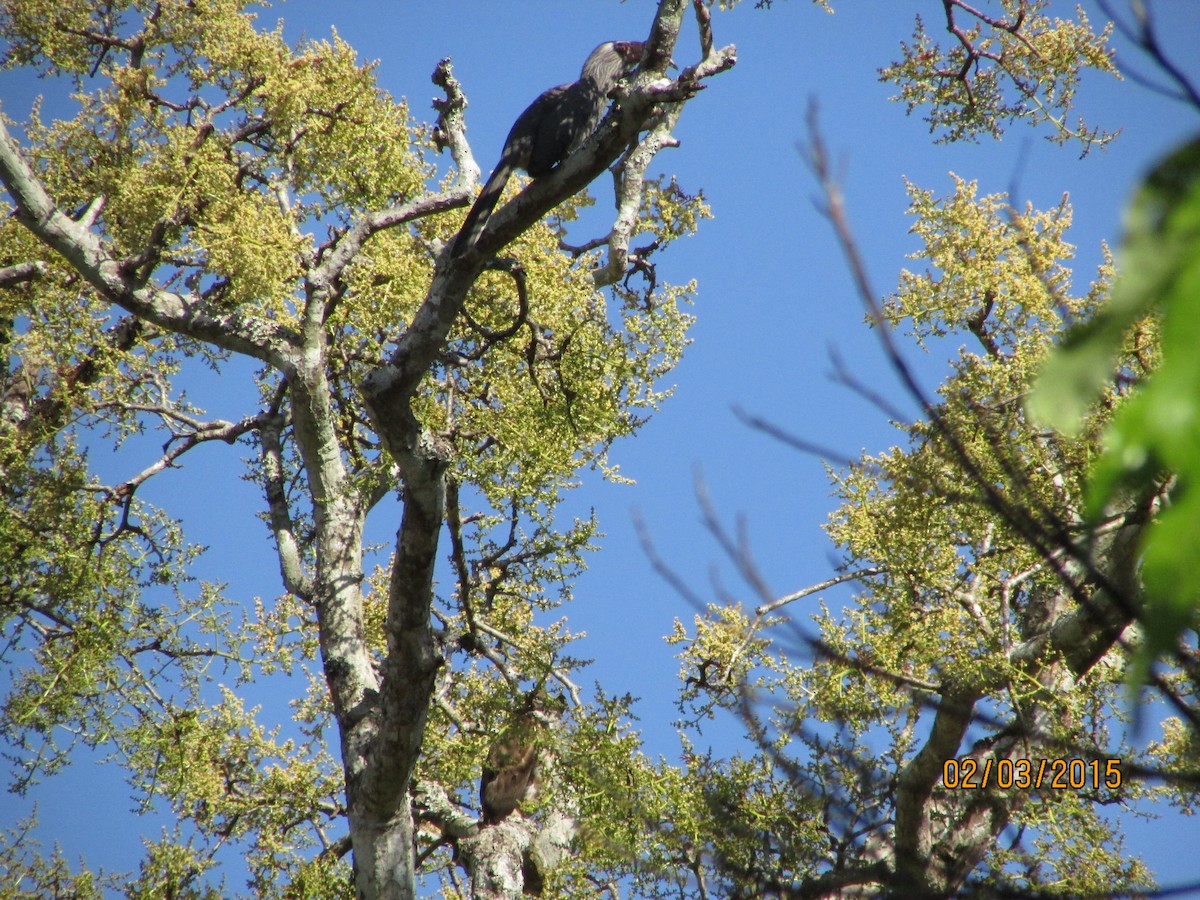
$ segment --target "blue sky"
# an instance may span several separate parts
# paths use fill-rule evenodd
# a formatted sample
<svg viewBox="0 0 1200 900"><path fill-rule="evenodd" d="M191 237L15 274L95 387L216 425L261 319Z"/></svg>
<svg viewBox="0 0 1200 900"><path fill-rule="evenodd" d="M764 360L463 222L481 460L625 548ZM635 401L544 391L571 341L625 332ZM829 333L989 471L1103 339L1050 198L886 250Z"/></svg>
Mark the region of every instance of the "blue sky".
<svg viewBox="0 0 1200 900"><path fill-rule="evenodd" d="M1121 206L1148 164L1197 127L1195 114L1130 82L1092 75L1081 87L1079 107L1092 123L1124 131L1111 148L1080 160L1076 146L1059 147L1018 126L999 142L935 147L920 117L907 117L875 77L911 31L913 11L922 10L933 32L942 10L938 2L837 2L833 17L801 0L757 12L749 0L737 12L714 16L715 40L738 45L739 63L689 104L677 131L680 147L660 154L655 170L676 175L686 190L703 189L716 217L658 261L661 280L699 282L693 344L673 377L677 393L638 435L615 446L612 458L637 485L613 486L590 476L570 504L581 514L594 507L605 536L567 611L575 630L588 632L575 654L597 660L587 673L612 693L634 693L648 752L674 758L678 745L672 726L677 664L662 639L677 617L690 621L693 610L654 574L634 532L633 515L641 515L660 555L707 597L713 578L736 595L739 583L701 526L694 485L702 477L716 509L730 522L743 515L762 574L779 596L830 577L836 559L820 527L834 506L820 459L798 454L738 422L734 406L769 419L792 433L850 456L883 450L900 439L882 413L832 379L831 347L857 375L904 409L913 409L881 359L829 226L814 207L816 187L798 152L810 99L818 101L825 141L840 162L848 209L878 295L891 291L917 242L908 232L904 178L942 195L953 187L949 172L980 181L981 194L1017 188L1016 200L1049 209L1067 192L1074 208L1075 290L1082 293L1100 261L1100 243L1119 239ZM604 0L404 3L361 0L340 4L294 0L259 13L265 27L282 16L289 39L328 37L331 26L367 60L378 60L380 86L409 100L412 115L428 122L436 89L428 79L439 59L449 55L469 100L468 137L486 175L515 116L547 86L574 79L583 58L602 39L640 39L648 30L654 5ZM186 469L160 477L146 495L182 517L192 540L211 546L200 575L229 582L231 597L275 596L280 590L277 565L258 512L258 490L235 479L241 469L223 444L189 453ZM84 760L38 792L43 839L94 865L130 869L140 856L139 827L123 814L132 805L115 769ZM1129 822L1129 849L1143 855L1164 884L1200 877L1200 865L1171 848L1200 843L1200 825L1170 814L1162 823ZM1167 49L1199 79L1200 5L1191 0L1157 0ZM188 393L215 417L238 419L249 396L229 376L196 378ZM0 84L4 113L23 121L35 94L56 88L25 73L3 73ZM937 385L957 344L906 350L928 388ZM396 506L383 503L371 523L385 541L395 532ZM140 469L136 445L128 456L98 461L115 476ZM0 823L29 812L29 803L2 794ZM287 698L264 693L264 718L285 718ZM696 41L690 23L675 59L692 62ZM611 190L602 179L592 188L602 210L611 207ZM234 500L214 509L211 485L218 481ZM1093 22L1104 18L1094 0L1084 0ZM720 750L733 734L717 730L711 737ZM1075 4L1059 2L1053 11L1070 18Z"/></svg>

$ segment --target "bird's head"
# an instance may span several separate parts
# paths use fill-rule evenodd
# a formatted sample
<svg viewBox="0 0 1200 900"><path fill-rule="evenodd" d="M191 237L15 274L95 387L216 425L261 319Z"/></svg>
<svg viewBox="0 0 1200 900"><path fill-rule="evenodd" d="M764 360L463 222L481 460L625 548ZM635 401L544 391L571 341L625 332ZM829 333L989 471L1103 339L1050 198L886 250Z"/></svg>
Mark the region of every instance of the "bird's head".
<svg viewBox="0 0 1200 900"><path fill-rule="evenodd" d="M641 61L644 51L644 42L628 41L618 41L616 42L610 42L613 49L621 58L625 64L627 71L632 69Z"/></svg>
<svg viewBox="0 0 1200 900"><path fill-rule="evenodd" d="M586 60L581 73L581 79L590 79L608 88L620 77L632 71L641 61L645 46L643 42L623 41L608 41L597 46Z"/></svg>

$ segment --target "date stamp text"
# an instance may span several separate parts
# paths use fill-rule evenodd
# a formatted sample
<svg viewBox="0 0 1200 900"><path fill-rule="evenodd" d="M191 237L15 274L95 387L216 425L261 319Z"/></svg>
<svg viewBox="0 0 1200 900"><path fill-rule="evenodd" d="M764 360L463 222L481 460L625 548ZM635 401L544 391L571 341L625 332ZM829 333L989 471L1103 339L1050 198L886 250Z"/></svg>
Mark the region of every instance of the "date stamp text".
<svg viewBox="0 0 1200 900"><path fill-rule="evenodd" d="M1050 758L1034 759L1003 759L949 758L943 762L942 784L950 790L983 790L988 788L1030 790L1050 789L1054 790L1119 789L1122 784L1121 759Z"/></svg>

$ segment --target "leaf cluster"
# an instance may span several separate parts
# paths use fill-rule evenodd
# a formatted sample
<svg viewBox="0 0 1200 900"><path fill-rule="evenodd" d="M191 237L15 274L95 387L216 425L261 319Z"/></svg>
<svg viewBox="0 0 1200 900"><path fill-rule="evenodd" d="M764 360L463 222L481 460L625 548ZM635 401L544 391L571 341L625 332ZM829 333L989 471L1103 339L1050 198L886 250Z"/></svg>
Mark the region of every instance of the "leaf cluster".
<svg viewBox="0 0 1200 900"><path fill-rule="evenodd" d="M1042 14L1049 0L1002 0L1000 13L992 16L960 0L944 1L946 29L955 40L944 47L931 37L922 18L917 16L911 42L901 42L902 57L879 71L882 80L900 88L894 100L904 102L910 114L920 106L929 109L924 118L939 141L977 140L983 134L999 139L1006 125L1023 120L1034 126L1050 125L1049 139L1059 144L1078 140L1085 154L1095 146L1106 146L1116 135L1085 123L1080 115L1074 124L1070 121L1080 77L1088 69L1120 78L1107 45L1112 29L1111 23L1097 34L1082 9L1077 7L1075 20L1053 19Z"/></svg>
<svg viewBox="0 0 1200 900"><path fill-rule="evenodd" d="M767 842L782 855L769 863L744 855L760 845L744 822L735 848L711 845L720 870L740 888L777 873L776 891L803 890L814 885L879 884L888 872L871 861L887 860L907 801L899 785L910 776L935 716L950 717L954 696L980 697L962 753L1036 719L1042 753L1089 757L1111 754L1150 765L1151 755L1114 742L1107 724L1128 719L1119 690L1125 662L1119 646L1099 665L1056 676L1064 661L1045 636L1095 575L1066 566L1035 537L1069 529L1087 539L1085 485L1106 421L1155 362L1153 322L1120 345L1120 365L1131 381L1111 386L1102 404L1089 409L1086 427L1070 437L1047 431L1025 414L1024 398L1058 334L1102 305L1113 281L1109 260L1081 295L1071 291L1070 207L1065 199L1053 210L1013 209L1003 195L980 196L975 184L956 178L945 196L910 185L910 211L924 269L902 272L898 289L883 306L878 327L908 330L926 350L962 343L925 421L898 425L903 444L829 473L840 504L825 526L859 589L844 611L822 602L811 631L795 625L790 643L770 639L766 603L753 620L736 605L712 606L690 635L679 623L670 640L682 646L684 693L699 722L724 710L743 718L759 746L752 785L738 784L721 822L747 817L757 792L782 800L794 821L811 823L810 844L786 848ZM1020 840L989 843L971 877L972 890L1051 890L1071 894L1149 884L1147 870L1123 850L1119 833L1100 812L1105 804L1143 795L1149 788L1129 783L1120 792L1024 793L1012 809ZM947 844L959 841L953 810L963 797L936 787L927 804L944 812ZM732 775L736 766L718 763L710 768ZM765 715L753 711L768 696Z"/></svg>
<svg viewBox="0 0 1200 900"><path fill-rule="evenodd" d="M1200 475L1200 435L1195 398L1200 394L1200 373L1194 353L1200 299L1200 141L1192 140L1160 163L1150 174L1133 199L1119 256L1120 274L1104 307L1069 334L1061 349L1047 361L1030 404L1032 414L1068 432L1075 431L1096 394L1130 382L1141 385L1105 430L1104 447L1090 474L1087 513L1096 520L1122 495L1146 496L1168 488L1163 511L1142 544L1139 573L1146 590L1145 639L1132 674L1135 683L1143 681L1155 660L1174 651L1183 633L1195 625L1200 602L1200 580L1191 557L1200 514L1195 486ZM1143 344L1149 318L1158 337L1153 373L1146 377L1143 369L1130 370L1119 354L1123 346Z"/></svg>

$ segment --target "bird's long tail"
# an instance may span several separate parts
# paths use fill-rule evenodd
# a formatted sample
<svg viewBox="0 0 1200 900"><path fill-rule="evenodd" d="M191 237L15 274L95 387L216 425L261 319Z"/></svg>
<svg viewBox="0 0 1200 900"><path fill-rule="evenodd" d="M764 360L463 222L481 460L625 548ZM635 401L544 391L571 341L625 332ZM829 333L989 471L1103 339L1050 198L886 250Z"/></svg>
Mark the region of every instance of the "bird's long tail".
<svg viewBox="0 0 1200 900"><path fill-rule="evenodd" d="M472 206L454 242L452 256L459 256L474 246L485 227L508 181L516 168L510 159L502 159L490 176L483 189Z"/></svg>

